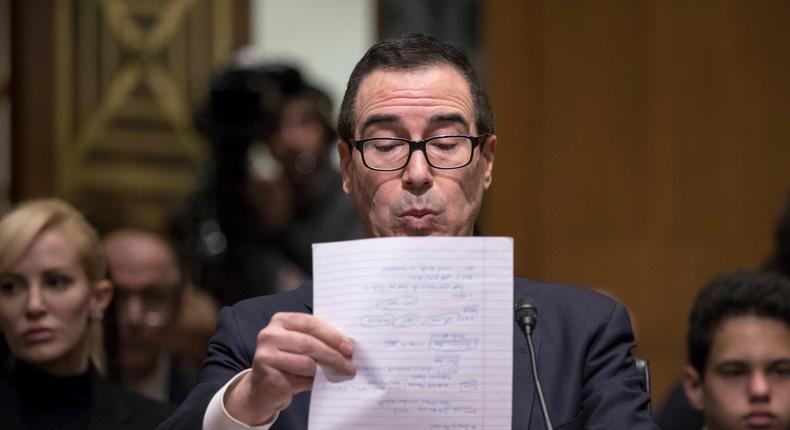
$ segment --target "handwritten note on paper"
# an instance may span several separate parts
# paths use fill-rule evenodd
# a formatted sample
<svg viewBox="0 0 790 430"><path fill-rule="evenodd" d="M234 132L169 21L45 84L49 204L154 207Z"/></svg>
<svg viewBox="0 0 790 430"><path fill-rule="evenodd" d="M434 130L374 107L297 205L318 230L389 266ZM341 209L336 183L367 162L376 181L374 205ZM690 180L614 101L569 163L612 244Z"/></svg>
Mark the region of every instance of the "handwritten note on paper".
<svg viewBox="0 0 790 430"><path fill-rule="evenodd" d="M511 428L513 294L512 239L492 237L405 237L357 240L313 245L314 293L314 314L330 322L353 340L358 373L353 380L339 381L319 368L312 391L308 425L311 430L333 429L486 430Z"/></svg>

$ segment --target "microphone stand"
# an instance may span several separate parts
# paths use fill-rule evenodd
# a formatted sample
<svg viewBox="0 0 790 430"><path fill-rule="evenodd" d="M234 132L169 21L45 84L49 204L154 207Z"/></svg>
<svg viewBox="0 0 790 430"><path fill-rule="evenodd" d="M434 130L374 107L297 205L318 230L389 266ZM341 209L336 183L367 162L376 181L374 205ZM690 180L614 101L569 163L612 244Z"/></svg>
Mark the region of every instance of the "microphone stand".
<svg viewBox="0 0 790 430"><path fill-rule="evenodd" d="M553 430L553 426L550 419L542 388L539 379L535 351L533 343L532 335L537 323L537 310L535 306L522 299L515 305L515 317L517 323L524 333L527 343L530 356L532 376L535 387L538 397L543 417L545 430Z"/></svg>

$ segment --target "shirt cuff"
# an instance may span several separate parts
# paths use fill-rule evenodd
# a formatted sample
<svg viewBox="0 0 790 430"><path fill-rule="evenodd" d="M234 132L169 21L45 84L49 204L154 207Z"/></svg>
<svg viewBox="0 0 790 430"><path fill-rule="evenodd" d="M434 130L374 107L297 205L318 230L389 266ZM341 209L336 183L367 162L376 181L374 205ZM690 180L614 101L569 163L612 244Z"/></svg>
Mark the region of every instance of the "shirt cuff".
<svg viewBox="0 0 790 430"><path fill-rule="evenodd" d="M227 388L245 374L251 371L251 369L246 369L235 376L224 385L212 398L207 408L204 416L202 430L269 430L276 420L278 416L276 413L274 417L269 423L258 426L250 426L236 419L229 414L224 403L224 399Z"/></svg>

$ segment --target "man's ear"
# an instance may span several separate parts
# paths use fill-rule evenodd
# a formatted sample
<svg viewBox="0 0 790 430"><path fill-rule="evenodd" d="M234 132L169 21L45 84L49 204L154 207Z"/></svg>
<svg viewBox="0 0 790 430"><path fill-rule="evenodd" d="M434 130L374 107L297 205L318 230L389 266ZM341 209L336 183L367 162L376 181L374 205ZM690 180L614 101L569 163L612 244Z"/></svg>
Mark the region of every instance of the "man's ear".
<svg viewBox="0 0 790 430"><path fill-rule="evenodd" d="M690 404L696 409L702 411L704 408L704 400L703 383L701 375L697 371L697 370L690 366L686 366L684 370L683 379L683 387L685 394L688 399Z"/></svg>
<svg viewBox="0 0 790 430"><path fill-rule="evenodd" d="M90 308L91 316L95 318L101 318L101 317L108 306L113 295L113 285L109 280L104 279L95 284L91 293Z"/></svg>
<svg viewBox="0 0 790 430"><path fill-rule="evenodd" d="M351 172L353 161L353 154L352 149L347 142L339 139L337 141L337 149L339 157L343 191L347 194L351 194Z"/></svg>
<svg viewBox="0 0 790 430"><path fill-rule="evenodd" d="M484 164L484 175L483 179L485 188L487 190L492 182L492 176L495 152L496 152L496 147L497 139L496 135L490 135L484 145L482 152L482 157Z"/></svg>

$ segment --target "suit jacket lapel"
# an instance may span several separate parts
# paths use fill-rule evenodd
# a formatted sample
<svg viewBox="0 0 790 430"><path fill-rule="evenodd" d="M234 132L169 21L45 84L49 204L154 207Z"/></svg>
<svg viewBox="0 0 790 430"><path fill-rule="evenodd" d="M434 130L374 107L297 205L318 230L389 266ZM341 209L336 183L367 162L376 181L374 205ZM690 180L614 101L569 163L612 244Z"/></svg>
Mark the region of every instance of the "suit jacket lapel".
<svg viewBox="0 0 790 430"><path fill-rule="evenodd" d="M306 281L301 289L304 290L303 297L304 295L304 305L308 313L313 314L313 281Z"/></svg>

